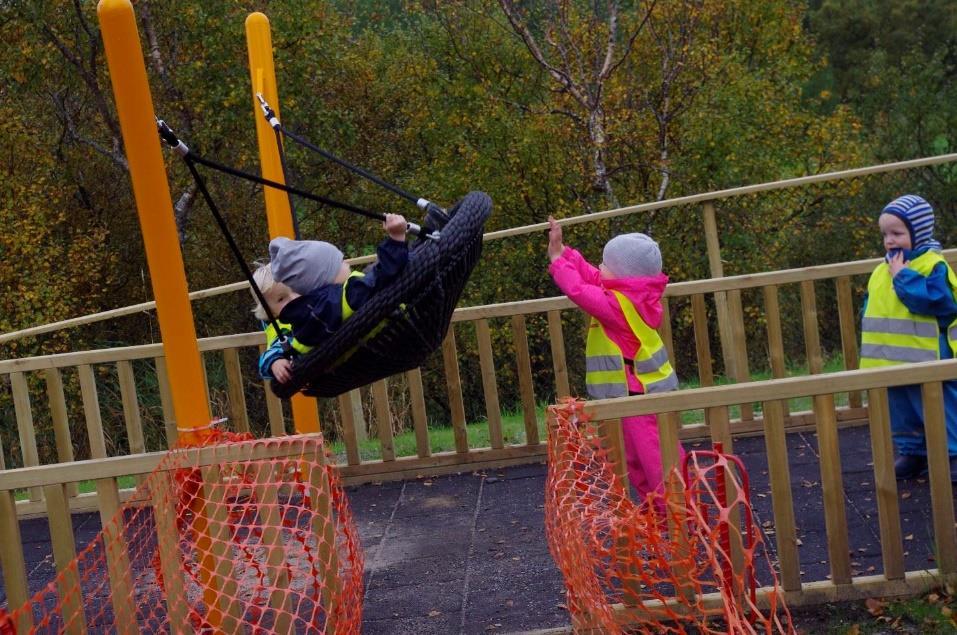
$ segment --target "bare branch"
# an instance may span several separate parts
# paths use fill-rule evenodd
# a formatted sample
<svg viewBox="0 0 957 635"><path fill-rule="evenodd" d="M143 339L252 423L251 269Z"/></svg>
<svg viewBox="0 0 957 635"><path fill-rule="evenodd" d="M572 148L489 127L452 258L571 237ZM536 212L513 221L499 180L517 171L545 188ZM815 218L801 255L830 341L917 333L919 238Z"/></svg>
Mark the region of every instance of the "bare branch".
<svg viewBox="0 0 957 635"><path fill-rule="evenodd" d="M537 42L525 23L520 19L511 0L500 0L500 4L514 30L518 33L535 60L548 71L551 76L565 87L572 96L582 105L587 107L588 101L579 86L575 84L567 73L555 67L546 59Z"/></svg>
<svg viewBox="0 0 957 635"><path fill-rule="evenodd" d="M96 109L99 113L104 124L109 128L114 139L119 139L119 127L112 115L105 96L93 72L86 68L73 51L69 49L59 36L53 31L47 23L42 23L41 28L42 32L68 62L76 68L83 82L91 92Z"/></svg>
<svg viewBox="0 0 957 635"><path fill-rule="evenodd" d="M89 44L88 62L90 70L96 68L100 41L99 36L92 28L83 13L81 0L73 0L73 6L77 21L87 37Z"/></svg>
<svg viewBox="0 0 957 635"><path fill-rule="evenodd" d="M598 75L598 80L600 84L607 77L613 61L618 29L618 0L609 3L608 31L605 50L605 57Z"/></svg>
<svg viewBox="0 0 957 635"><path fill-rule="evenodd" d="M81 0L73 0L74 11L77 17L78 22L85 32L91 42L98 40L98 35L90 27L83 14Z"/></svg>
<svg viewBox="0 0 957 635"><path fill-rule="evenodd" d="M584 123L584 121L581 116L573 112L567 110L561 109L553 109L549 111L549 114L555 114L567 117L573 120L575 123L580 125Z"/></svg>
<svg viewBox="0 0 957 635"><path fill-rule="evenodd" d="M198 187L194 180L179 197L174 206L174 213L180 245L184 245L186 238L186 228L188 224L189 215L195 200Z"/></svg>
<svg viewBox="0 0 957 635"><path fill-rule="evenodd" d="M635 42L649 20L658 0L651 0L650 4L647 9L644 16L629 38L627 43L618 60L611 65L605 73L603 68L602 79L605 79L613 74L630 55Z"/></svg>
<svg viewBox="0 0 957 635"><path fill-rule="evenodd" d="M573 61L574 67L577 71L577 80L572 79L573 83L580 87L583 96L588 97L588 81L582 51L575 43L571 35L573 31L568 18L568 0L563 0L560 5L558 13L560 26L559 33L562 43L559 50L566 73L572 78ZM594 104L594 100L590 98L589 103Z"/></svg>
<svg viewBox="0 0 957 635"><path fill-rule="evenodd" d="M63 128L61 139L66 139L87 146L108 159L121 169L128 170L128 165L125 155L115 142L112 149L105 147L100 143L86 136L79 133L65 98L62 94L53 94L49 96L53 104L55 113Z"/></svg>

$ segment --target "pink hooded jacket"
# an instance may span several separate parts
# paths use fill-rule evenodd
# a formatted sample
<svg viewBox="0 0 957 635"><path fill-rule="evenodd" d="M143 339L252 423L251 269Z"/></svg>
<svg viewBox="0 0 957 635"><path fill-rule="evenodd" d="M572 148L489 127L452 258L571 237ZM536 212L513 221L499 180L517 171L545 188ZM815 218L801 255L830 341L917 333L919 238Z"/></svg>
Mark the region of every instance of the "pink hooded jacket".
<svg viewBox="0 0 957 635"><path fill-rule="evenodd" d="M599 269L587 262L577 250L566 246L560 257L550 264L549 271L558 287L577 305L588 314L597 319L610 339L620 348L625 358L633 359L641 345L629 326L618 301L612 291L619 291L633 303L637 311L649 327L657 329L661 323L663 310L661 300L668 278L663 272L654 276L608 279L603 280ZM630 391L644 393L642 385L629 368L626 372Z"/></svg>

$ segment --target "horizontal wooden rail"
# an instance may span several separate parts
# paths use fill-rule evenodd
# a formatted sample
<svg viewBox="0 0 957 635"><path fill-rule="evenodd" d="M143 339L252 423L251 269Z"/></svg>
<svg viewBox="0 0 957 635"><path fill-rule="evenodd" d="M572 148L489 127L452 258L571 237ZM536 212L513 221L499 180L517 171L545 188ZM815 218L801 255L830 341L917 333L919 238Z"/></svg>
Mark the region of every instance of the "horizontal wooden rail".
<svg viewBox="0 0 957 635"><path fill-rule="evenodd" d="M666 287L664 297L683 297L718 292L759 288L772 285L795 284L799 282L841 278L846 276L868 274L881 262L880 257L849 262L790 269L778 271L672 283ZM454 322L537 313L576 307L565 295L547 298L501 303L456 309L453 318ZM949 249L942 254L949 263L957 264L957 249Z"/></svg>
<svg viewBox="0 0 957 635"><path fill-rule="evenodd" d="M626 215L678 206L695 204L761 192L793 188L819 183L854 178L876 174L936 165L957 161L957 153L943 155L795 178L739 187L613 209L559 220L560 226L578 224ZM42 334L151 310L155 309L155 302L152 301L0 334L0 344ZM486 241L539 232L548 227L547 222L528 225L486 233L482 239ZM189 293L190 300L212 297L248 288L248 282L242 281ZM366 264L376 259L372 255L347 259L348 264L356 265Z"/></svg>
<svg viewBox="0 0 957 635"><path fill-rule="evenodd" d="M7 491L29 487L36 487L84 481L93 478L101 479L132 475L147 474L155 470L168 453L164 451L144 454L77 461L0 471L0 491ZM291 445L290 440L295 441L298 437L287 437L280 443L258 443L250 450L246 445L227 444L181 450L189 457L177 465L171 465L169 469L177 469L182 466L199 467L228 463L243 460L264 460L300 456L296 448L304 446L303 442L316 434L301 435L299 443Z"/></svg>
<svg viewBox="0 0 957 635"><path fill-rule="evenodd" d="M28 371L68 367L83 364L95 364L161 357L164 353L161 343L126 347L55 354L51 355L0 361L0 374L18 371ZM264 336L262 331L198 339L199 352L219 351L232 348L262 345Z"/></svg>
<svg viewBox="0 0 957 635"><path fill-rule="evenodd" d="M155 300L114 309L28 328L16 331L0 334L0 344L42 334L125 316L151 311L156 308ZM191 301L217 296L238 291L248 291L249 287L248 282L240 281L206 289L190 292L188 296ZM375 255L346 259L350 265L360 265L369 263L375 260Z"/></svg>
<svg viewBox="0 0 957 635"><path fill-rule="evenodd" d="M888 387L957 379L957 359L907 365L906 373L896 366L861 370L842 371L826 374L759 381L628 397L590 401L585 404L585 412L594 420L616 419L623 417L721 407L750 402L763 402Z"/></svg>
<svg viewBox="0 0 957 635"><path fill-rule="evenodd" d="M869 273L881 260L876 258L849 262L770 272L674 283L666 288L665 297L682 297L700 294L755 288ZM153 358L163 355L161 343L144 345L58 354L0 361L0 374L18 371L28 371L67 367L83 364L111 363L119 361ZM574 304L565 296L554 297L461 308L455 310L452 321L461 322L539 313L574 308ZM236 347L257 346L262 343L263 334L259 331L247 333L199 339L199 351L217 351ZM942 252L947 261L957 265L957 248Z"/></svg>
<svg viewBox="0 0 957 635"><path fill-rule="evenodd" d="M504 445L500 448L470 448L466 454L452 451L431 453L427 456L401 456L392 461L371 460L340 463L336 465L345 485L351 485L416 478L425 474L435 476L477 469L491 469L546 460L547 448L543 442L536 445ZM162 452L85 461L85 476L79 480L100 479L99 465L108 466L102 478L146 474L158 464ZM61 463L21 469L30 471L19 477L30 483L47 484L57 476L76 478L76 471L60 469L77 463ZM815 430L815 423L813 411L794 413L784 421L787 432ZM757 415L753 421L731 421L734 437L764 435L764 420ZM838 427L867 425L866 409L837 408ZM693 442L711 439L711 431L705 423L682 425L680 432L681 442ZM97 494L93 492L78 495L70 499L71 510L76 513L97 510ZM45 502L23 500L16 503L18 517L45 516ZM120 492L124 501L134 489L125 489ZM0 484L4 475L15 471L0 472ZM74 486L77 481L64 481Z"/></svg>
<svg viewBox="0 0 957 635"><path fill-rule="evenodd" d="M559 220L559 224L563 226L607 219L625 215L685 205L690 205L739 196L775 190L795 188L823 182L848 179L883 173L941 164L957 161L957 153L943 155L820 174L703 193L587 214ZM485 235L485 240L491 240L546 230L550 226L545 222L492 232Z"/></svg>
<svg viewBox="0 0 957 635"><path fill-rule="evenodd" d="M767 609L774 594L783 595L788 607L808 606L832 602L842 602L877 597L887 598L915 596L941 586L942 575L936 568L909 572L903 579L889 580L882 575L855 576L852 584L836 584L830 581L804 582L800 590L786 592L772 587L762 587L755 590L758 608ZM674 614L688 609L676 601L647 600L641 607L613 604L616 622L622 625L641 623L649 618L672 619ZM698 596L696 606L708 610L720 609L726 600L719 591Z"/></svg>

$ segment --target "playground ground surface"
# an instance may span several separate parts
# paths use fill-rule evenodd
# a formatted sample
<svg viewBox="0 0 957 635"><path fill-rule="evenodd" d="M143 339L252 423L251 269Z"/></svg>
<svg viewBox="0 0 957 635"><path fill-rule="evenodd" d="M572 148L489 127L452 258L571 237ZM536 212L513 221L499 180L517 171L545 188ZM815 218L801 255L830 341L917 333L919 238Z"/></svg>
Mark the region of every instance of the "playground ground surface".
<svg viewBox="0 0 957 635"><path fill-rule="evenodd" d="M544 488L547 466L541 464L347 488L366 559L363 633L412 634L562 632L569 626L562 579L549 554L544 532ZM839 431L853 571L854 575L874 575L882 570L869 440L866 426ZM804 432L787 436L798 531L802 580L825 580L829 572L821 487L815 434ZM898 483L906 570L935 568L929 489L925 479ZM747 465L752 485L751 498L756 520L774 562L775 540L763 438L737 438L733 449ZM20 522L31 593L40 589L54 577L54 564L46 519L25 519ZM832 632L822 619L841 610L830 607L816 611L800 610L798 624L804 632ZM83 547L99 530L98 514L77 514L73 518L77 547ZM851 607L849 620L862 611ZM0 606L7 599L0 587Z"/></svg>

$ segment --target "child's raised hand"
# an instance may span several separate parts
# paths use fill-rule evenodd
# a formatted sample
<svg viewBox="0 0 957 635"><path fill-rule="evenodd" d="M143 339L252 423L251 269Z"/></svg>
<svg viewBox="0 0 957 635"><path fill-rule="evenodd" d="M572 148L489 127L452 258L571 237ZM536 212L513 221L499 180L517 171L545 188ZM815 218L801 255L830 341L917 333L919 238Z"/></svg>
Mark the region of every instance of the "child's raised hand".
<svg viewBox="0 0 957 635"><path fill-rule="evenodd" d="M905 269L910 262L904 260L903 250L897 250L890 258L888 261L888 265L892 278L896 276L904 267Z"/></svg>
<svg viewBox="0 0 957 635"><path fill-rule="evenodd" d="M548 252L548 258L553 262L561 256L564 249L562 228L552 215L548 217L549 226L548 237L549 235Z"/></svg>
<svg viewBox="0 0 957 635"><path fill-rule="evenodd" d="M386 218L383 224L383 227L391 239L399 241L405 241L408 224L406 220L402 215L394 214L385 214Z"/></svg>
<svg viewBox="0 0 957 635"><path fill-rule="evenodd" d="M292 377L291 368L292 364L290 360L284 358L280 358L273 362L270 369L275 379L281 383L285 383Z"/></svg>

